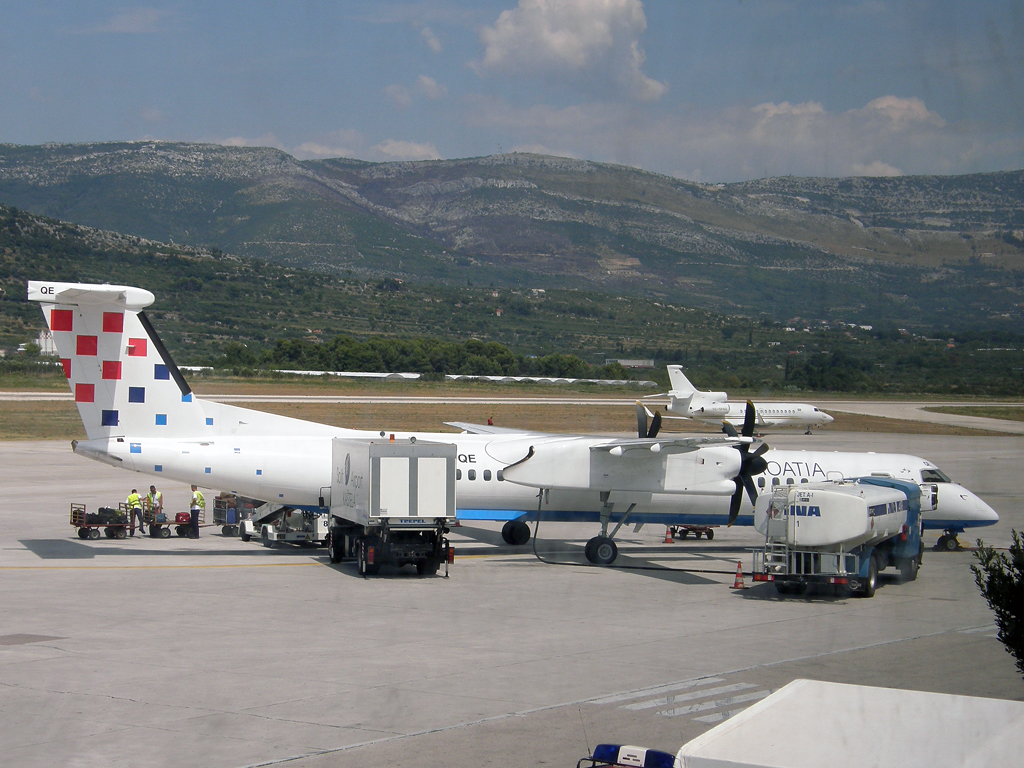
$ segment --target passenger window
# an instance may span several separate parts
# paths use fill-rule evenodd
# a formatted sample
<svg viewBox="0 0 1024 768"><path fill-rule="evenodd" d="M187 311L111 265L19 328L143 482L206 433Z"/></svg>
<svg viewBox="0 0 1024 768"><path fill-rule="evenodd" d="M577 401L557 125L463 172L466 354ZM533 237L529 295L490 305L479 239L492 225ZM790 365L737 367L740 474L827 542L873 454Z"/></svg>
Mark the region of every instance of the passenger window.
<svg viewBox="0 0 1024 768"><path fill-rule="evenodd" d="M472 481L476 480L476 470L474 469L469 469L467 473L468 479L468 480Z"/></svg>
<svg viewBox="0 0 1024 768"><path fill-rule="evenodd" d="M490 481L491 479L491 470L487 469L483 471L483 480L486 481Z"/></svg>
<svg viewBox="0 0 1024 768"><path fill-rule="evenodd" d="M763 477L759 477L758 480L758 486L760 489L764 489L766 484L765 478Z"/></svg>
<svg viewBox="0 0 1024 768"><path fill-rule="evenodd" d="M772 480L772 485L773 487L781 485L780 484L780 479L777 477L773 477Z"/></svg>
<svg viewBox="0 0 1024 768"><path fill-rule="evenodd" d="M787 485L791 485L795 484L794 478L787 478L786 483Z"/></svg>
<svg viewBox="0 0 1024 768"><path fill-rule="evenodd" d="M800 482L802 483L800 484L804 484L809 482L807 478L801 478Z"/></svg>
<svg viewBox="0 0 1024 768"><path fill-rule="evenodd" d="M456 470L456 479L457 481L462 479L462 471L459 467Z"/></svg>
<svg viewBox="0 0 1024 768"><path fill-rule="evenodd" d="M497 481L504 481L503 472L504 471L499 469L496 473L496 477Z"/></svg>

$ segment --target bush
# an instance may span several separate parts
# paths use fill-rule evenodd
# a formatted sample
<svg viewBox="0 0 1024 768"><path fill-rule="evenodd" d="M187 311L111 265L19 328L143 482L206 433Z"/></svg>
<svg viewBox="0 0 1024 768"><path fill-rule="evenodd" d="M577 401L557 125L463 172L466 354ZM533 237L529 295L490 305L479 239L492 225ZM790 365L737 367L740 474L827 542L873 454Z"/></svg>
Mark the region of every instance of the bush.
<svg viewBox="0 0 1024 768"><path fill-rule="evenodd" d="M980 564L971 566L977 585L994 613L998 631L998 638L1004 645L1009 653L1014 656L1017 669L1024 675L1024 539L1013 529L1012 534L1013 542L1007 553L998 552L978 539L979 550L974 553Z"/></svg>

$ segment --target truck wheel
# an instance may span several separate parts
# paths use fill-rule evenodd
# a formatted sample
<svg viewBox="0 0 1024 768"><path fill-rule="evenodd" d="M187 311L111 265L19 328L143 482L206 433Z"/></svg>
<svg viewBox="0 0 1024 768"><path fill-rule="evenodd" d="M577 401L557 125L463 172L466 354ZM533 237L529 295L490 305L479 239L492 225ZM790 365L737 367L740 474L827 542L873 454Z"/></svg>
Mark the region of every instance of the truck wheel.
<svg viewBox="0 0 1024 768"><path fill-rule="evenodd" d="M249 542L252 536L243 529L240 534L240 537L243 542Z"/></svg>
<svg viewBox="0 0 1024 768"><path fill-rule="evenodd" d="M328 552L328 557L330 562L336 564L341 562L343 554L340 546L335 545L336 536L332 534L328 534L328 540L327 544Z"/></svg>
<svg viewBox="0 0 1024 768"><path fill-rule="evenodd" d="M919 563L917 557L901 558L898 562L897 566L899 570L901 581L906 582L914 581L917 577L919 567Z"/></svg>
<svg viewBox="0 0 1024 768"><path fill-rule="evenodd" d="M778 580L774 581L777 593L781 595L787 595L791 593L790 583L786 582Z"/></svg>
<svg viewBox="0 0 1024 768"><path fill-rule="evenodd" d="M263 546L267 548L273 548L274 544L269 537L269 533L267 529L263 529L261 533L261 538Z"/></svg>
<svg viewBox="0 0 1024 768"><path fill-rule="evenodd" d="M617 546L614 541L606 536L597 536L588 541L585 550L585 554L589 562L598 565L607 565L613 563L617 556Z"/></svg>
<svg viewBox="0 0 1024 768"><path fill-rule="evenodd" d="M873 555L870 559L868 573L860 592L860 597L870 598L875 595L878 574L877 563Z"/></svg>
<svg viewBox="0 0 1024 768"><path fill-rule="evenodd" d="M431 576L436 575L439 568L439 563L436 558L430 558L416 562L417 573L421 576L429 575Z"/></svg>
<svg viewBox="0 0 1024 768"><path fill-rule="evenodd" d="M711 528L706 531L706 536L708 540L713 540L714 538L714 532Z"/></svg>

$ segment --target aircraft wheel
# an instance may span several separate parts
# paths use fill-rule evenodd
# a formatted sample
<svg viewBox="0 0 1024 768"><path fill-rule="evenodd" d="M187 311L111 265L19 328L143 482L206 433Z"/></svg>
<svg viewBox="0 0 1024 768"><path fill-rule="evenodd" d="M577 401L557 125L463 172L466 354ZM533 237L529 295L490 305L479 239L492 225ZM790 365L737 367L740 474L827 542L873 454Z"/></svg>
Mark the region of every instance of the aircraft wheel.
<svg viewBox="0 0 1024 768"><path fill-rule="evenodd" d="M166 539L171 537L171 531L169 527L165 527L161 526L159 529L159 537Z"/></svg>
<svg viewBox="0 0 1024 768"><path fill-rule="evenodd" d="M613 563L617 556L617 546L613 540L605 536L597 536L588 541L585 550L585 554L589 562L598 565L607 565Z"/></svg>
<svg viewBox="0 0 1024 768"><path fill-rule="evenodd" d="M957 538L956 534L945 536L946 540L944 544L943 543L943 548L947 551L956 551L960 548L960 544Z"/></svg>
<svg viewBox="0 0 1024 768"><path fill-rule="evenodd" d="M515 521L509 520L503 526L501 533L502 538L505 543L511 545L513 544L512 532Z"/></svg>
<svg viewBox="0 0 1024 768"><path fill-rule="evenodd" d="M98 528L90 528L89 531L89 538L92 540L96 540L100 538L100 532Z"/></svg>
<svg viewBox="0 0 1024 768"><path fill-rule="evenodd" d="M77 529L77 534L80 539L87 539L89 536L89 529L81 527Z"/></svg>

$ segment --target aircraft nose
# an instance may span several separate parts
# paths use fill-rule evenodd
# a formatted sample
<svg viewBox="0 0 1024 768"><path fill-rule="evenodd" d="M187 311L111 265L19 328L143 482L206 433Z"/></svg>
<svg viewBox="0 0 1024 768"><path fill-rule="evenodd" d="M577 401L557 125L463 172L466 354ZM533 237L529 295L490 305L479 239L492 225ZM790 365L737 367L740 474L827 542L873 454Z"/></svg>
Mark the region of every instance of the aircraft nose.
<svg viewBox="0 0 1024 768"><path fill-rule="evenodd" d="M977 517L981 525L988 525L995 524L999 519L998 513L988 504L972 493L968 492L975 502L975 509Z"/></svg>
<svg viewBox="0 0 1024 768"><path fill-rule="evenodd" d="M827 424L834 422L834 417L826 413L823 413L824 422L822 423Z"/></svg>

